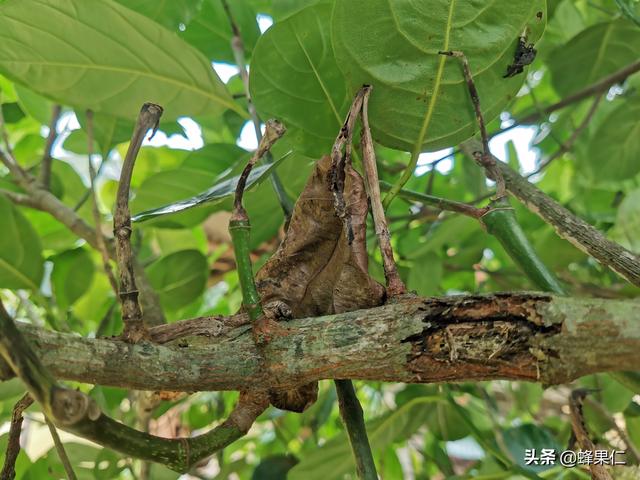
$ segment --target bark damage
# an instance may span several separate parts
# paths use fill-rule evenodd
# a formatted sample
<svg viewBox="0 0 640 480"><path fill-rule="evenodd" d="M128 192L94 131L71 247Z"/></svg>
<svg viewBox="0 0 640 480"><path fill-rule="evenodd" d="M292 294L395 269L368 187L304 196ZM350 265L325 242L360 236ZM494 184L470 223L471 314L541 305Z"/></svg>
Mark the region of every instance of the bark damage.
<svg viewBox="0 0 640 480"><path fill-rule="evenodd" d="M540 335L552 336L561 332L562 324L548 325L538 311L541 302L551 302L551 296L539 294L529 295L498 294L484 297L476 296L463 298L459 300L440 299L426 300L430 308L425 308L424 327L421 333L405 338L402 342L411 344L411 352L407 358L407 368L416 374L419 380L425 374L437 381L454 381L463 377L476 380L502 378L540 381L541 359L555 356L552 351L540 352L534 340Z"/></svg>

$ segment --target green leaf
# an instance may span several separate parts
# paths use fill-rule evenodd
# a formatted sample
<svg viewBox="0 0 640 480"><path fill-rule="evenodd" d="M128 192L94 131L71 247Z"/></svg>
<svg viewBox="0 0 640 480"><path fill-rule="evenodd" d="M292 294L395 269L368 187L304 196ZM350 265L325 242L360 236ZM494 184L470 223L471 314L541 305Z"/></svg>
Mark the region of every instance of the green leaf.
<svg viewBox="0 0 640 480"><path fill-rule="evenodd" d="M48 125L51 119L53 103L29 89L18 84L15 84L15 89L19 104L21 105L22 110L42 124Z"/></svg>
<svg viewBox="0 0 640 480"><path fill-rule="evenodd" d="M252 476L252 480L287 480L287 473L292 467L298 463L298 459L291 455L280 454L269 456L263 459L253 472Z"/></svg>
<svg viewBox="0 0 640 480"><path fill-rule="evenodd" d="M394 442L405 440L418 430L424 423L434 403L443 402L444 399L434 396L417 398L405 404L393 412L368 422L366 426L371 446L376 458L376 452L382 451ZM294 468L289 471L288 480L325 480L342 479L346 475L355 471L355 464L348 440L344 431L320 447L308 453Z"/></svg>
<svg viewBox="0 0 640 480"><path fill-rule="evenodd" d="M426 422L430 432L438 439L446 441L451 441L458 440L467 436L472 433L456 408L448 403L444 403L437 403L434 407L430 409Z"/></svg>
<svg viewBox="0 0 640 480"><path fill-rule="evenodd" d="M586 160L587 164L587 175L596 182L611 181L621 181L636 176L640 171L640 110L640 97L635 97L624 102L609 114L590 137Z"/></svg>
<svg viewBox="0 0 640 480"><path fill-rule="evenodd" d="M436 295L439 290L438 288L443 275L443 263L439 256L433 252L428 252L424 255L415 259L409 272L407 283L407 287L411 290L417 291L419 295L425 296Z"/></svg>
<svg viewBox="0 0 640 480"><path fill-rule="evenodd" d="M115 0L119 3L143 15L172 30L177 30L179 26L188 24L201 8L202 0Z"/></svg>
<svg viewBox="0 0 640 480"><path fill-rule="evenodd" d="M498 0L491 2L465 2L445 0L418 2L407 0L336 0L332 21L332 35L337 61L353 94L362 84L371 84L373 88L369 112L373 138L386 146L407 150L438 149L455 144L472 136L477 130L477 124L459 59L439 55L438 51L461 50L468 59L487 122L498 115L519 90L525 75L503 78L508 65L512 63L518 38L527 26L530 31L528 42L534 42L541 35L546 17L544 0ZM535 15L542 11L542 21Z"/></svg>
<svg viewBox="0 0 640 480"><path fill-rule="evenodd" d="M502 433L505 445L507 446L512 458L518 465L526 470L536 472L541 472L553 468L553 465L527 465L525 461L525 450L534 448L538 455L542 449L552 449L558 452L563 450L555 439L547 430L532 424L525 424L519 426L507 429Z"/></svg>
<svg viewBox="0 0 640 480"><path fill-rule="evenodd" d="M589 85L637 60L640 55L640 29L628 20L620 19L594 25L582 31L568 42L554 50L549 56L548 65L552 73L554 87L561 96L565 96Z"/></svg>
<svg viewBox="0 0 640 480"><path fill-rule="evenodd" d="M314 156L328 153L343 121L343 117L351 100L345 89L344 81L335 60L330 35L330 24L331 4L325 1L316 5L306 8L271 27L259 40L251 64L250 77L251 95L258 111L263 118L275 117L281 119L289 129L288 139L296 141L304 153Z"/></svg>
<svg viewBox="0 0 640 480"><path fill-rule="evenodd" d="M147 270L149 281L158 294L163 308L170 310L175 310L190 304L204 292L208 275L208 266L206 257L199 250L183 250L169 255L152 264Z"/></svg>
<svg viewBox="0 0 640 480"><path fill-rule="evenodd" d="M182 38L205 54L211 60L236 64L231 46L232 34L230 23L220 0L204 0L199 13L187 26L186 30L180 34ZM249 58L257 40L260 35L255 13L249 4L243 0L230 0L228 3L235 22L238 26L244 45L246 58Z"/></svg>
<svg viewBox="0 0 640 480"><path fill-rule="evenodd" d="M172 119L181 115L219 113L226 109L232 109L246 116L233 100L203 55L172 33L146 17L109 0L8 0L0 5L0 29L4 36L0 48L0 72L35 91L56 101L77 107L129 119L135 118L142 104L149 101L162 105L165 110L164 119Z"/></svg>
<svg viewBox="0 0 640 480"><path fill-rule="evenodd" d="M112 148L116 145L129 140L132 134L134 127L133 122L119 118L114 116L97 113L93 115L93 132L95 145L94 146L94 152L99 153L105 158ZM78 111L76 115L80 124L86 133L87 130L86 113ZM86 134L84 136L84 150L72 150L78 153L87 153L88 149L88 142ZM75 130L70 136L77 135L78 130ZM69 138L65 142L65 149L69 141Z"/></svg>
<svg viewBox="0 0 640 480"><path fill-rule="evenodd" d="M27 289L38 290L43 273L43 260L40 240L34 229L21 213L7 198L0 194L0 217L2 221L2 235L0 235L0 288L21 289Z"/></svg>
<svg viewBox="0 0 640 480"><path fill-rule="evenodd" d="M189 198L160 207L138 213L131 219L135 222L140 222L167 215L179 213L204 204L216 204L234 195L239 176L235 176L218 183L205 191ZM264 165L254 168L248 178L246 186L247 191L253 186L261 183L267 176L287 155L286 155L270 164ZM161 183L170 182L177 179L177 171L154 175L154 185L149 187L151 179L143 184L145 195L151 195L155 192L162 196L160 188L166 189L167 185L160 187L155 182L162 176ZM194 182L202 178L202 174L190 170L182 169L179 174L181 177L178 183L185 189L190 189L189 182L185 182L185 178L189 178ZM138 210L143 198L141 193L138 202L132 202L137 206L133 210ZM144 197L144 203L148 198Z"/></svg>
<svg viewBox="0 0 640 480"><path fill-rule="evenodd" d="M63 252L50 258L53 263L53 270L51 276L51 281L54 294L59 308L64 311L90 289L93 277L95 271L95 267L90 255L83 247Z"/></svg>

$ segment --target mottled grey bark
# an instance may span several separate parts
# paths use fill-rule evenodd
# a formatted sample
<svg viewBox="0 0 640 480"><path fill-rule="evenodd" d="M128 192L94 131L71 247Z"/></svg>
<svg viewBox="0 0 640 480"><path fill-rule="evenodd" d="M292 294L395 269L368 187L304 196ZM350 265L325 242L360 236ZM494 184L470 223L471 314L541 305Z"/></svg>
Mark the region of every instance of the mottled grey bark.
<svg viewBox="0 0 640 480"><path fill-rule="evenodd" d="M185 336L162 345L145 342L133 345L114 339L88 339L20 324L20 328L44 364L57 378L143 390L197 391L210 390L240 390L248 386L287 389L321 379L353 379L416 383L500 379L537 381L546 384L562 383L595 372L640 369L640 317L637 301L567 298L534 293L430 298L405 297L394 303L377 308L315 318L300 319L283 324L286 333L275 338L264 348L268 368L264 368L247 325L228 330L217 325L212 333L202 329L201 320L195 324L200 335L188 336L188 329L177 326ZM7 365L0 362L0 379L12 377Z"/></svg>

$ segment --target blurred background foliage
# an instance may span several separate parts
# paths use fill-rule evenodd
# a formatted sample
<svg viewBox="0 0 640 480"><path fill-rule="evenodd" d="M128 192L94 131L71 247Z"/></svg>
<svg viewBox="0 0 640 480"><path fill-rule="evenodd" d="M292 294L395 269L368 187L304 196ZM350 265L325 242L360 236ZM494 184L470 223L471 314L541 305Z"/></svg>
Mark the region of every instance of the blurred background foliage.
<svg viewBox="0 0 640 480"><path fill-rule="evenodd" d="M167 108L157 136L141 149L132 181L132 212L139 214L208 193L207 202L176 213L162 214L134 225L134 247L170 321L205 315L236 313L241 301L227 228L230 206L228 180L239 173L256 141L248 113L247 98L231 47L232 31L221 0L90 0L0 0L0 99L8 139L22 168L37 173L46 147L53 104L63 105L53 149L51 192L92 225L88 188L86 108L94 109L98 198L105 232L109 230L119 171L137 110L144 100L154 100ZM276 171L292 199L300 193L316 158L328 153L356 87L365 80L374 84L371 111L381 179L393 183L399 178L415 146L425 152L406 188L464 202L486 203L494 187L456 145L474 133L473 113L456 62L446 61L440 91L430 82L441 61L434 49L415 45L414 39L442 35L450 2L433 2L424 20L403 1L230 0L231 11L242 37L257 114L281 118L290 130L273 151ZM640 59L639 1L589 0L493 1L482 15L451 29L450 48L464 48L476 76L495 155L519 171L550 196L630 250L640 254L640 73L609 89L595 106L593 96L525 124L517 122ZM534 384L496 381L471 384L433 385L357 383L381 478L589 479L586 470L524 464L525 448L567 448L571 433L567 402L571 384L546 388ZM0 166L0 295L17 319L89 337L117 335L122 327L117 301L102 270L100 255L46 213L12 204L1 192L21 190ZM534 289L500 246L475 220L396 198L387 212L401 274L411 289L424 296ZM268 409L248 435L184 478L299 479L353 479L353 458L339 419L333 383L323 381L318 402L301 416ZM559 237L551 227L514 201L519 221L543 259L574 296L635 298L639 291ZM640 386L597 374L574 383L598 389L584 405L590 431L601 445L628 452L627 463L637 465L640 446ZM207 428L229 413L237 394L230 392L201 392L163 404L153 412L151 431L160 435L187 435ZM283 215L265 168L245 197L252 224L253 259L259 267L283 239ZM64 472L36 405L27 413L16 479L64 478ZM79 479L142 478L137 462L61 433ZM133 393L114 388L76 384L113 417L133 425L137 417ZM519 35L526 25L539 53L524 75L502 80ZM17 379L0 384L0 458L4 451L12 408L24 391ZM369 235L370 269L379 280L384 280L372 229ZM153 464L148 479L176 479L179 475ZM418 136L425 109L434 107L425 138ZM393 27L387 5L396 5L401 15ZM479 6L464 6L455 14L463 17ZM483 31L482 18L497 28ZM380 34L396 27L403 35Z"/></svg>

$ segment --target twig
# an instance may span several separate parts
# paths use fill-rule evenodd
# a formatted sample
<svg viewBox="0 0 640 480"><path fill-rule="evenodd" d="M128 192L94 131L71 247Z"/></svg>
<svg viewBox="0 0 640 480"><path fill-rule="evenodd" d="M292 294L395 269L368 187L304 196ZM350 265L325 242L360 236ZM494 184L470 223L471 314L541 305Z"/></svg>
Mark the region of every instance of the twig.
<svg viewBox="0 0 640 480"><path fill-rule="evenodd" d="M239 279L243 297L243 304L252 321L257 320L263 313L259 295L256 288L251 261L249 237L251 228L248 215L242 203L245 186L250 173L255 164L265 155L276 141L286 132L285 126L275 120L269 120L266 124L265 133L256 151L247 164L240 176L236 187L233 211L229 223L229 230L232 240Z"/></svg>
<svg viewBox="0 0 640 480"><path fill-rule="evenodd" d="M557 234L585 253L616 272L632 284L640 287L640 257L623 247L619 244L608 239L598 230L565 208L520 175L503 162L497 161L499 167L505 180L507 189L528 209L554 228ZM473 151L478 149L476 140L469 140L463 144L463 148Z"/></svg>
<svg viewBox="0 0 640 480"><path fill-rule="evenodd" d="M208 432L194 437L169 439L155 436L131 428L104 415L91 397L77 390L68 389L58 384L51 374L43 365L0 302L0 354L26 386L31 396L40 403L43 411L58 427L109 448L140 459L161 463L178 472L185 473L202 460L246 434L255 420L269 406L268 397L264 392L241 392L238 403L226 421Z"/></svg>
<svg viewBox="0 0 640 480"><path fill-rule="evenodd" d="M580 135L587 127L590 123L602 99L603 95L600 94L595 97L587 113L579 125L575 129L567 140L566 142L561 143L560 148L549 157L541 162L538 168L533 172L527 175L528 178L539 173L548 166L555 160L566 152L570 151L573 146Z"/></svg>
<svg viewBox="0 0 640 480"><path fill-rule="evenodd" d="M474 109L480 131L482 146L482 152L474 152L473 158L486 170L488 176L496 181L496 198L503 198L506 194L504 180L496 164L495 158L491 155L488 142L488 137L484 120L480 105L479 95L473 79L468 61L465 55L459 51L449 51L445 52L441 51L438 53L442 55L456 57L460 59L463 67L463 71Z"/></svg>
<svg viewBox="0 0 640 480"><path fill-rule="evenodd" d="M361 480L377 480L378 477L366 430L361 406L358 400L351 380L335 380L337 394L339 405L339 411L349 437L350 443L356 463L356 468L358 476Z"/></svg>
<svg viewBox="0 0 640 480"><path fill-rule="evenodd" d="M614 73L583 89L563 99L556 103L518 119L517 117L513 124L506 128L491 134L490 138L520 125L533 123L539 120L544 116L566 107L572 104L594 95L607 92L612 86L623 81L628 77L636 72L640 71L640 59Z"/></svg>
<svg viewBox="0 0 640 480"><path fill-rule="evenodd" d="M96 241L102 260L104 271L115 294L118 296L118 286L111 267L109 255L103 233L101 227L101 216L99 211L97 195L95 190L96 176L96 172L92 162L94 138L93 133L93 111L87 110L86 114L87 122L86 126L88 141L88 165L90 180L90 195L92 199L92 212L95 225Z"/></svg>
<svg viewBox="0 0 640 480"><path fill-rule="evenodd" d="M473 218L478 219L488 211L488 208L478 208L468 204L442 198L405 189L401 189L398 196L406 200L418 202L425 204L431 205L441 210L456 212ZM379 183L382 190L390 190L392 185L383 181Z"/></svg>
<svg viewBox="0 0 640 480"><path fill-rule="evenodd" d="M6 128L2 110L0 107L0 137L1 135L6 151L5 153L0 150L0 161L4 164L15 179L23 186L27 183L28 175L16 160L11 147Z"/></svg>
<svg viewBox="0 0 640 480"><path fill-rule="evenodd" d="M621 428L613 417L600 402L596 401L591 398L585 398L586 403L592 408L598 411L598 414L607 420L611 427L611 428L615 430L620 438L625 444L626 448L625 455L630 462L637 464L640 459L640 453L628 435L624 428Z"/></svg>
<svg viewBox="0 0 640 480"><path fill-rule="evenodd" d="M73 469L60 438L58 434L57 430L54 424L45 415L45 421L48 427L53 440L58 455L65 470L68 480L77 480L77 477Z"/></svg>
<svg viewBox="0 0 640 480"><path fill-rule="evenodd" d="M249 85L249 76L246 68L245 49L240 30L231 11L227 0L222 0L222 4L230 24L233 36L232 35L231 46L243 85L248 108L258 143L262 141L261 121L252 100ZM288 224L293 211L293 202L286 192L281 180L276 171L273 171L270 176L273 187L285 216L285 224ZM265 159L268 164L273 163L273 158L269 150L266 154Z"/></svg>
<svg viewBox="0 0 640 480"><path fill-rule="evenodd" d="M118 188L114 216L114 234L116 245L116 257L120 278L120 284L119 295L122 307L122 316L124 325L123 338L133 343L147 336L146 328L143 321L142 313L138 299L139 292L136 285L133 264L133 254L130 239L132 232L129 205L130 186L133 169L137 155L146 134L151 129L156 130L163 111L162 107L151 103L145 103L141 109L123 165Z"/></svg>
<svg viewBox="0 0 640 480"><path fill-rule="evenodd" d="M52 109L51 119L49 125L49 132L46 140L45 147L40 169L40 183L44 189L49 190L50 186L52 162L52 153L53 145L57 137L57 126L61 112L61 105L55 104Z"/></svg>
<svg viewBox="0 0 640 480"><path fill-rule="evenodd" d="M381 200L379 181L375 153L368 120L368 101L373 87L365 85L362 89L363 93L361 112L362 125L361 138L361 148L364 171L369 194L375 229L383 262L383 266L387 285L387 292L390 297L406 293L406 288L400 276L393 256L393 252L390 241L390 235Z"/></svg>
<svg viewBox="0 0 640 480"><path fill-rule="evenodd" d="M572 392L569 400L570 416L573 432L578 444L582 450L595 451L595 446L588 434L584 421L584 416L582 408L583 399L591 392L585 389L577 389ZM591 462L589 466L593 480L612 480L611 476L604 466L595 462Z"/></svg>
<svg viewBox="0 0 640 480"><path fill-rule="evenodd" d="M16 403L13 410L5 455L5 459L2 471L0 473L0 480L13 480L15 477L15 465L20 449L20 441L23 419L23 413L33 402L32 397L27 393Z"/></svg>

